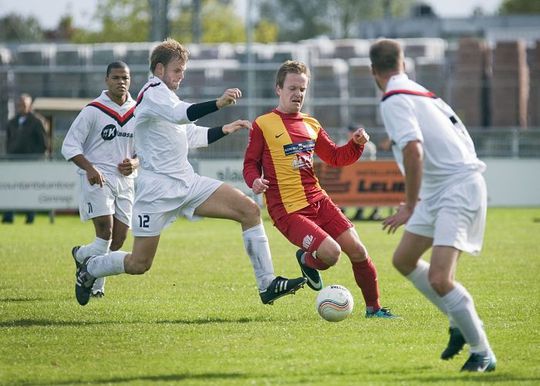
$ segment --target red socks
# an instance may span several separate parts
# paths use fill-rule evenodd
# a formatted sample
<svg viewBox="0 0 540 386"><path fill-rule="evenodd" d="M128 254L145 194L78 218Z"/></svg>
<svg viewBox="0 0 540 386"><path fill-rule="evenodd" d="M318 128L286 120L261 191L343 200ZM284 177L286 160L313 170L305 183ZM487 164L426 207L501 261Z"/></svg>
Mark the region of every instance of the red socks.
<svg viewBox="0 0 540 386"><path fill-rule="evenodd" d="M329 268L329 265L326 264L319 259L315 258L310 252L304 252L303 258L305 266L319 270L325 270Z"/></svg>
<svg viewBox="0 0 540 386"><path fill-rule="evenodd" d="M357 285L360 287L367 307L372 307L373 310L377 310L381 308L379 300L380 295L378 286L377 273L376 269L370 257L363 261L352 263L352 268Z"/></svg>

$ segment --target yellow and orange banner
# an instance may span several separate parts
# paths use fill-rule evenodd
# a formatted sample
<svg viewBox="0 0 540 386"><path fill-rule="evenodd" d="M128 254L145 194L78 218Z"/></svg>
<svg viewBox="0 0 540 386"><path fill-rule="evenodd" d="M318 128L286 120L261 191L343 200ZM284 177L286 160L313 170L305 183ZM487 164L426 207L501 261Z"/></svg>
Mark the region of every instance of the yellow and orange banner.
<svg viewBox="0 0 540 386"><path fill-rule="evenodd" d="M388 161L361 161L345 167L340 168L332 167L320 162L316 162L314 166L321 185L336 204L341 207L354 206L396 206L403 202L405 197L404 193L405 189L404 179L395 161L390 160Z"/></svg>

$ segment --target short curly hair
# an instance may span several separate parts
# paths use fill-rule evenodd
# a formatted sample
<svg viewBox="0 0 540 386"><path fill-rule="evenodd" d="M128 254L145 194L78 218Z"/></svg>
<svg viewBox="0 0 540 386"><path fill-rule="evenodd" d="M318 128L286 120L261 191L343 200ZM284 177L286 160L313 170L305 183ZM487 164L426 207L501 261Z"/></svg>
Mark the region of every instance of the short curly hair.
<svg viewBox="0 0 540 386"><path fill-rule="evenodd" d="M153 74L158 63L161 63L165 66L171 61L175 59L179 59L185 64L188 60L189 55L189 51L180 43L172 38L168 38L154 48L150 56L150 69Z"/></svg>

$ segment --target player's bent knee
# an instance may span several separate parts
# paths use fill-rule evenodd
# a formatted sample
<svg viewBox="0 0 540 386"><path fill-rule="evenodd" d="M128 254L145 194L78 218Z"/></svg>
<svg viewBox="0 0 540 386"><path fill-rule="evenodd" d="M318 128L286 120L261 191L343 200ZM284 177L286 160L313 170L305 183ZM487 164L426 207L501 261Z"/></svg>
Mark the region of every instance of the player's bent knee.
<svg viewBox="0 0 540 386"><path fill-rule="evenodd" d="M238 208L239 216L239 221L243 224L254 226L260 223L261 213L259 206L252 200L247 197L246 196L246 200L242 201Z"/></svg>
<svg viewBox="0 0 540 386"><path fill-rule="evenodd" d="M126 270L127 273L134 275L141 275L145 273L151 268L151 264L145 264L137 263L139 264L134 264L130 266L129 272Z"/></svg>
<svg viewBox="0 0 540 386"><path fill-rule="evenodd" d="M124 243L126 238L126 236L121 237L113 238L110 248L111 251L116 251L120 249Z"/></svg>
<svg viewBox="0 0 540 386"><path fill-rule="evenodd" d="M333 266L337 264L340 258L340 255L333 255L328 258L327 257L326 263L331 266Z"/></svg>
<svg viewBox="0 0 540 386"><path fill-rule="evenodd" d="M360 262L366 260L368 256L366 248L361 244L357 244L359 245L355 245L354 249L351 251L346 252L349 258L352 262Z"/></svg>
<svg viewBox="0 0 540 386"><path fill-rule="evenodd" d="M414 270L415 267L408 264L406 259L402 258L404 257L400 255L396 253L395 252L392 259L392 263L395 269L405 276L407 275Z"/></svg>
<svg viewBox="0 0 540 386"><path fill-rule="evenodd" d="M432 273L430 271L428 278L430 284L434 290L439 296L443 296L447 294L453 287L453 283L447 279L446 275L442 274Z"/></svg>
<svg viewBox="0 0 540 386"><path fill-rule="evenodd" d="M153 259L149 259L136 257L131 253L124 261L124 268L126 273L134 275L142 275L150 269L152 265Z"/></svg>
<svg viewBox="0 0 540 386"><path fill-rule="evenodd" d="M243 208L246 212L247 215L253 218L260 218L261 214L260 208L259 207L253 200L249 199L247 200L246 201L245 205Z"/></svg>
<svg viewBox="0 0 540 386"><path fill-rule="evenodd" d="M339 260L341 252L340 245L335 242L329 242L328 243L326 239L321 245L317 251L317 257L325 263L330 266L336 265Z"/></svg>

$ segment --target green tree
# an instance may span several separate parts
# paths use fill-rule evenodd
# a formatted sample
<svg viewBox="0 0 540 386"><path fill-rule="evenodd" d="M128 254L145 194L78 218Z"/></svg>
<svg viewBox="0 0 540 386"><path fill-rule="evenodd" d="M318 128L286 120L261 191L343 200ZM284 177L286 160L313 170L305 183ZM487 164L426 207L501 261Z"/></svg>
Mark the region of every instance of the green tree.
<svg viewBox="0 0 540 386"><path fill-rule="evenodd" d="M101 24L101 30L95 31L77 30L73 35L73 41L83 43L112 42L129 42L148 41L151 21L150 5L148 0L99 0L97 9L94 15L94 19ZM244 22L236 12L233 0L203 0L202 3L200 19L202 20L202 42L210 43L223 42L241 42L246 40ZM192 2L183 0L169 0L169 16L170 36L184 43L193 42L193 34L192 27L194 15ZM268 39L271 34L267 33L260 36Z"/></svg>
<svg viewBox="0 0 540 386"><path fill-rule="evenodd" d="M504 0L500 7L499 12L502 14L540 14L540 0Z"/></svg>
<svg viewBox="0 0 540 386"><path fill-rule="evenodd" d="M261 43L272 43L277 41L278 35L278 26L274 23L273 23L266 19L262 19L256 24L254 31L254 41Z"/></svg>
<svg viewBox="0 0 540 386"><path fill-rule="evenodd" d="M206 0L203 5L202 14L202 21L203 31L202 42L207 43L214 43L225 42L234 43L246 41L246 37L244 24L242 20L235 12L232 3L225 3L219 0Z"/></svg>
<svg viewBox="0 0 540 386"><path fill-rule="evenodd" d="M244 42L246 39L244 22L236 12L233 1L229 0L203 0L201 10L200 20L202 20L202 43L215 43L228 42L233 43L240 42ZM193 8L191 3L185 4L180 3L175 5L170 11L171 18L170 22L171 28L171 36L176 39L184 43L190 43L194 41L192 26L193 21L196 16L193 12Z"/></svg>
<svg viewBox="0 0 540 386"><path fill-rule="evenodd" d="M14 13L12 13L0 18L0 42L20 43L33 42L39 42L43 40L44 36L44 32L37 19L31 16L29 17L24 17Z"/></svg>
<svg viewBox="0 0 540 386"><path fill-rule="evenodd" d="M150 20L149 8L147 0L99 0L96 11L94 15L94 19L101 23L102 28L98 31L77 30L73 36L73 41L79 43L120 42L139 42L148 40Z"/></svg>

